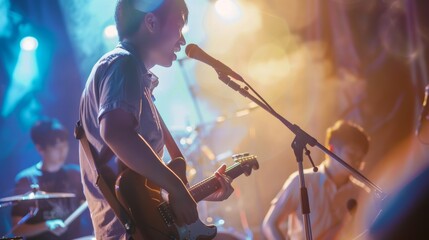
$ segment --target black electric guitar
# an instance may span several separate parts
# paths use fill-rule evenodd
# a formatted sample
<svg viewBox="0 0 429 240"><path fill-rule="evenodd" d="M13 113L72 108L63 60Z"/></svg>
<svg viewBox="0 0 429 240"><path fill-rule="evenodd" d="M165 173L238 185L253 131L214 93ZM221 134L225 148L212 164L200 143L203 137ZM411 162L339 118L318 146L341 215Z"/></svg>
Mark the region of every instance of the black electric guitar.
<svg viewBox="0 0 429 240"><path fill-rule="evenodd" d="M136 229L141 235L148 239L166 240L169 239L186 240L211 239L215 237L217 232L216 227L212 225L208 226L199 220L191 225L179 226L175 223L175 217L167 201L163 199L160 188L142 176L128 169L121 173L117 179L115 189L117 198L124 208L132 218ZM257 170L259 165L255 156L246 153L233 156L234 164L226 169L225 174L233 179L244 173L247 176L251 174L252 169ZM199 202L220 188L220 184L214 176L212 176L189 188L190 193L196 202ZM178 159L171 162L168 166L171 169L180 177L184 179L186 172L185 163L183 159Z"/></svg>

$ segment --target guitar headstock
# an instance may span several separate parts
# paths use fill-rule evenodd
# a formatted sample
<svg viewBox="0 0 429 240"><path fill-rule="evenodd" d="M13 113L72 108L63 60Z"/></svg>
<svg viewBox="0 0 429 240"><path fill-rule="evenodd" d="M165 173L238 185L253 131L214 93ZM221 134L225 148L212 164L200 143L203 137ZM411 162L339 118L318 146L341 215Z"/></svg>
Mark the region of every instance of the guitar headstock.
<svg viewBox="0 0 429 240"><path fill-rule="evenodd" d="M255 170L259 169L259 164L257 160L257 157L246 152L247 153L242 153L233 155L232 158L233 159L235 163L239 163L242 169L244 169L244 174L247 176L251 175L252 169Z"/></svg>

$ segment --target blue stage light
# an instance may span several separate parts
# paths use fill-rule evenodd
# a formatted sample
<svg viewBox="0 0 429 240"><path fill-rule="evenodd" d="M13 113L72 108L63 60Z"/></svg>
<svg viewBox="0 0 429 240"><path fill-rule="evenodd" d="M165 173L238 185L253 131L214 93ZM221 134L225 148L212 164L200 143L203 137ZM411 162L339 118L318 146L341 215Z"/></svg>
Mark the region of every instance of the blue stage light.
<svg viewBox="0 0 429 240"><path fill-rule="evenodd" d="M23 37L20 43L20 46L22 50L29 51L33 51L37 49L38 45L38 40L35 38L31 36Z"/></svg>

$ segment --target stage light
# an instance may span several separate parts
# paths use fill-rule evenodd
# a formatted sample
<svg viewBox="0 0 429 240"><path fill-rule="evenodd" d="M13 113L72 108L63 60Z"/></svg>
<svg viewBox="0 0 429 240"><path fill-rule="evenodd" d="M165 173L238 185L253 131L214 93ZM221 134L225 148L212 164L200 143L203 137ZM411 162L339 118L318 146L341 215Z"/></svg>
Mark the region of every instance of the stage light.
<svg viewBox="0 0 429 240"><path fill-rule="evenodd" d="M257 108L259 105L254 102L249 102L248 104L248 108L251 109Z"/></svg>
<svg viewBox="0 0 429 240"><path fill-rule="evenodd" d="M236 20L240 17L241 13L240 9L236 1L232 0L217 0L215 4L215 8L218 14L223 18L231 21Z"/></svg>
<svg viewBox="0 0 429 240"><path fill-rule="evenodd" d="M224 116L220 116L216 118L216 122L221 123L219 122L224 122L226 119L226 117Z"/></svg>
<svg viewBox="0 0 429 240"><path fill-rule="evenodd" d="M235 113L236 117L242 117L247 115L251 112L250 111L249 109L246 109L238 111Z"/></svg>
<svg viewBox="0 0 429 240"><path fill-rule="evenodd" d="M220 219L218 220L216 225L219 226L221 226L225 224L225 220L224 219Z"/></svg>
<svg viewBox="0 0 429 240"><path fill-rule="evenodd" d="M36 50L38 46L38 42L37 39L31 36L28 36L21 39L20 46L22 50L28 51L32 51Z"/></svg>
<svg viewBox="0 0 429 240"><path fill-rule="evenodd" d="M118 35L117 30L115 26L116 25L110 25L106 27L105 26L104 33L105 38L110 39L116 38Z"/></svg>
<svg viewBox="0 0 429 240"><path fill-rule="evenodd" d="M38 63L36 57L37 40L33 37L26 37L21 40L21 47L15 67L12 74L10 84L5 93L4 103L1 110L1 116L5 117L10 115L14 110L21 100L26 97L26 95L34 89L39 87L37 81L39 77L39 68Z"/></svg>

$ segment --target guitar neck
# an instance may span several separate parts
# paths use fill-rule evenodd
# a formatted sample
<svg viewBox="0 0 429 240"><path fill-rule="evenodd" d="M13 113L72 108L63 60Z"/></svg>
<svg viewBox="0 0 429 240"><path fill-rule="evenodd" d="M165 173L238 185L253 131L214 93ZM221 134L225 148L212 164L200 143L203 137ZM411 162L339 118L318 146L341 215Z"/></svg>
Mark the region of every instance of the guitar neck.
<svg viewBox="0 0 429 240"><path fill-rule="evenodd" d="M209 196L211 194L218 190L221 186L219 182L214 175L196 184L189 189L190 192L195 201L198 202ZM241 163L236 163L231 166L227 168L225 174L231 178L234 179L244 173L244 170L240 164Z"/></svg>

